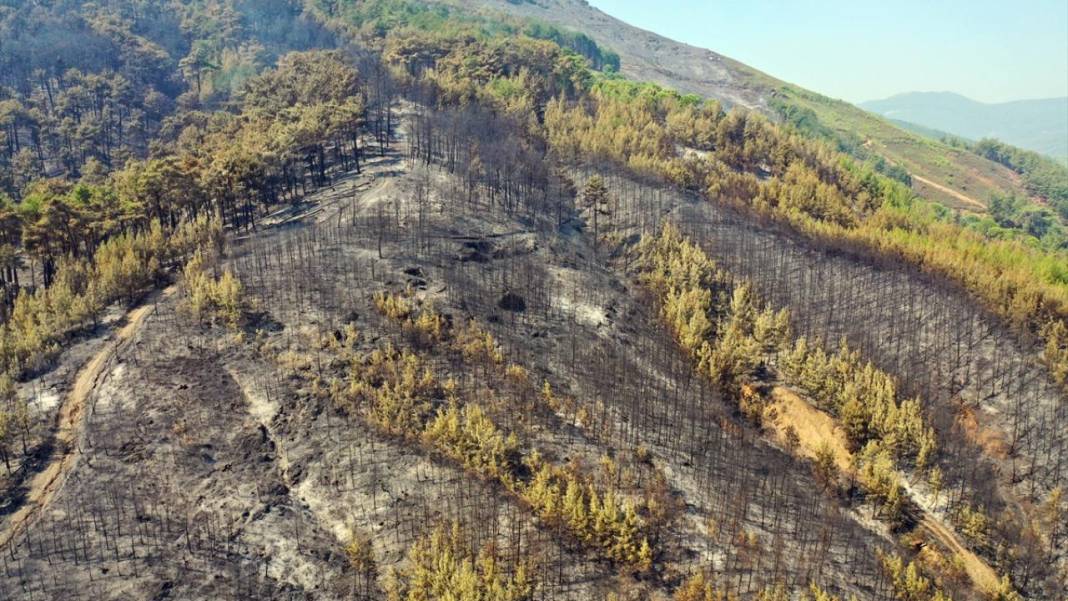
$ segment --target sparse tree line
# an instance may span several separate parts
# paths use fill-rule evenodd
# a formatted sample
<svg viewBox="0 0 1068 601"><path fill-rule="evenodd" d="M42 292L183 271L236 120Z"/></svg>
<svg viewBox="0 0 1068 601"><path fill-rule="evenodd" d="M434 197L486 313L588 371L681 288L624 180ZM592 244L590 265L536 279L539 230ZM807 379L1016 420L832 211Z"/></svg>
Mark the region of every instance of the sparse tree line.
<svg viewBox="0 0 1068 601"><path fill-rule="evenodd" d="M176 230L167 234L160 222L155 222L143 233L122 234L102 243L88 259L67 258L60 263L50 286L37 288L34 292L22 291L15 300L8 319L0 326L0 370L16 377L39 368L58 351L63 340L74 330L98 321L101 314L109 304L120 300L130 303L150 288L165 280L168 273L178 267L199 248L217 248L222 242L221 223L203 216L197 220L184 223Z"/></svg>
<svg viewBox="0 0 1068 601"><path fill-rule="evenodd" d="M386 576L385 592L389 601L417 601L429 599L452 599L456 601L527 601L535 598L540 568L533 557L514 565L503 564L490 544L473 552L460 524L454 521L451 526L439 525L410 546L405 567L394 568ZM671 601L736 601L740 597L719 586L702 572L696 572L684 580L671 596ZM931 583L908 568L899 568L900 559L887 558L888 569L895 577L895 587L905 598L920 601L949 601L939 590L932 596L923 596L931 587ZM366 543L355 540L346 548L356 570L372 570L373 560L365 554ZM840 601L839 597L832 595L814 583L799 597L804 601ZM792 597L782 588L769 587L756 596L757 601L786 601ZM625 597L609 592L608 601L622 601ZM902 569L900 577L894 568Z"/></svg>
<svg viewBox="0 0 1068 601"><path fill-rule="evenodd" d="M496 482L547 522L600 556L640 573L650 572L656 552L650 543L647 520L641 517L643 500L617 496L617 492L575 464L557 464L523 442L515 432L507 433L497 425L481 404L463 399L453 379L440 380L427 360L414 352L386 345L362 356L353 353L360 334L350 327L339 339L328 343L350 367L345 381L334 380L318 389L352 415L358 415L387 434L419 443L484 478ZM471 323L457 327L454 335L452 329L443 329L443 321L428 307L419 311L402 295L376 295L374 303L387 318L409 332L416 330L434 343L461 356L466 364L498 366L505 373L496 343L488 333Z"/></svg>
<svg viewBox="0 0 1068 601"><path fill-rule="evenodd" d="M900 257L961 285L1010 322L1042 336L1046 344L1046 359L1052 375L1063 383L1066 338L1063 324L1068 313L1068 288L1064 256L1056 252L1044 253L1018 241L992 240L955 223L944 210L915 198L905 186L880 176L837 155L821 145L777 128L758 115L735 110L724 114L714 102L704 102L651 86L609 80L595 83L586 102L552 101L545 110L545 132L554 151L577 162L608 158L641 173L652 174L716 200L729 203L782 220L827 245L852 251Z"/></svg>
<svg viewBox="0 0 1068 601"><path fill-rule="evenodd" d="M450 319L420 303L410 291L367 297L358 291L377 288L395 276L371 258L353 259L350 248L374 248L383 226L376 216L350 216L345 208L345 217L310 232L290 232L286 243L257 244L241 257L239 274L258 303L300 322L306 312L328 307L333 325L322 325L320 340L332 348L332 339L348 337L350 311L363 317L368 303L375 328L368 333L377 331L378 315L392 323L398 337L413 348L432 352L435 374L442 363L454 365L450 373L465 391L474 383L480 408L504 435L514 433L521 442L533 439L521 422L542 410L558 417L562 425L548 426L548 431L564 433L578 425L588 440L626 450L642 444L659 446L656 453L693 464L699 493L685 497L723 524L706 544L724 559L693 558L692 568L716 570L725 589L751 593L779 580L791 583L784 590L808 587L806 573L834 566L854 570L863 581L882 588L886 582L864 542L859 526L829 509L826 494L781 472L798 468L780 453L758 448L730 419L717 421L711 398L697 396L692 366L669 339L663 348L646 344L646 335L657 338L660 330L655 314L638 319L649 331L639 337L641 354L679 356L678 367L663 370L680 388L659 389L663 382L634 377L640 370L585 345L583 331L577 331L581 355L574 368L599 373L607 380L593 388L591 402L584 402L555 385L548 387L513 363L539 362L545 356L512 337L528 326L541 329L543 306L540 289L549 284L538 271L527 272L522 261L497 258L446 273L450 305L469 307L474 314L498 311L502 282L497 271L512 269L519 278L510 288L526 301L526 309L491 325L496 336L509 336L507 348L490 341L467 321ZM426 246L414 244L424 226L432 233L437 222L425 225L413 218L395 221L388 219L384 236L392 242L383 252L388 258L413 253L455 262L453 241L430 236ZM658 538L652 506L640 499L636 504L656 557L666 548L673 569L679 543L689 550L695 542L666 527ZM445 212L466 202L462 188L453 187L450 182L436 182ZM302 371L313 379L318 365L334 364L328 351L318 360L314 352L299 361ZM605 302L597 290L578 290L579 301L599 305ZM804 549L796 556L777 558L776 548ZM492 392L480 388L487 379L507 381ZM424 445L451 464L461 461ZM454 340L462 338L469 347L466 357ZM532 399L537 410L519 409ZM321 389L333 389L325 375ZM768 533L755 536L754 528L766 528ZM793 529L798 520L805 525L800 532ZM457 413L458 424L463 425L463 411ZM569 532L555 526L549 532ZM339 378L340 390L348 384Z"/></svg>
<svg viewBox="0 0 1068 601"><path fill-rule="evenodd" d="M696 572L684 580L671 597L672 601L737 601L740 597L724 587L717 585L714 578L707 576L702 572ZM796 597L801 601L841 601L840 598L827 592L816 583L812 583ZM761 591L753 598L757 601L788 601L794 597L782 586L770 586ZM850 597L848 601L854 601L856 597ZM609 601L615 601L614 597Z"/></svg>
<svg viewBox="0 0 1068 601"><path fill-rule="evenodd" d="M826 353L821 344L810 344L805 338L798 338L792 348L783 349L777 363L785 380L800 388L824 410L839 417L854 452L870 442L878 440L878 446L888 451L895 461L913 463L917 469L923 470L930 466L937 448L936 438L933 429L926 425L919 399L900 400L892 377L860 359L859 353L852 351L844 344L833 354Z"/></svg>
<svg viewBox="0 0 1068 601"><path fill-rule="evenodd" d="M776 313L756 302L746 282L739 283L718 268L706 254L669 225L658 236L645 237L637 248L639 276L659 297L662 313L682 346L694 357L697 370L735 396L742 411L759 422L766 416L761 384L779 378L805 392L817 406L838 418L852 447L853 480L860 485L891 524L902 525L908 500L897 469L929 470L930 481L940 482L940 471L935 465L937 442L934 429L927 424L919 400L899 400L893 378L866 362L844 345L832 355L801 337L790 343L789 317L783 312ZM885 559L884 566L899 593L910 599L945 599L944 594L911 565L905 570L900 559ZM987 517L966 506L955 512L960 530L979 549L989 552ZM817 450L813 465L818 478L836 487L840 476L835 452L827 445ZM1017 595L1006 577L1001 586L1006 599Z"/></svg>
<svg viewBox="0 0 1068 601"><path fill-rule="evenodd" d="M440 525L412 545L408 554L407 563L402 569L393 571L387 575L386 594L389 601L420 601L434 599L449 599L457 601L533 601L537 573L533 558L527 558L515 566L503 565L492 548L486 547L473 552L458 523L453 523L451 527Z"/></svg>
<svg viewBox="0 0 1068 601"><path fill-rule="evenodd" d="M881 502L887 517L894 523L901 519L903 492L894 471L898 464L924 469L931 463L936 447L935 430L926 424L917 400L898 400L891 377L862 361L845 346L829 357L820 346L799 338L791 344L789 317L785 311L777 312L760 304L746 282L737 283L701 250L669 225L658 235L645 237L637 249L640 279L658 295L664 316L681 344L694 358L697 370L738 399L740 410L759 423L765 414L766 400L760 387L779 378L805 391L817 406L840 419L855 450L863 449L858 456L862 485Z"/></svg>
<svg viewBox="0 0 1068 601"><path fill-rule="evenodd" d="M916 562L906 561L899 556L886 554L879 557L884 569L888 574L891 580L891 585L898 599L905 601L951 601L928 577L924 576L920 567Z"/></svg>
<svg viewBox="0 0 1068 601"><path fill-rule="evenodd" d="M13 379L7 374L2 374L0 378L0 458L3 462L8 476L12 473L12 458L20 449L23 456L29 452L28 441L32 422L28 403L17 395Z"/></svg>
<svg viewBox="0 0 1068 601"><path fill-rule="evenodd" d="M184 266L181 273L181 283L185 293L182 306L193 318L203 321L219 319L232 328L237 328L241 323L246 310L241 284L230 269L223 269L219 276L219 256L210 249L198 249Z"/></svg>

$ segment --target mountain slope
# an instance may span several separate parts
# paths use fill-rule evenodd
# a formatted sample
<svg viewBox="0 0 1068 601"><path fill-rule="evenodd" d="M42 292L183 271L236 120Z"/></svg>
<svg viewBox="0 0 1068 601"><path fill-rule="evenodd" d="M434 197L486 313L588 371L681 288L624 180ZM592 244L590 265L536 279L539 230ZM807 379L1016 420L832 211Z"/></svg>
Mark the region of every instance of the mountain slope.
<svg viewBox="0 0 1068 601"><path fill-rule="evenodd" d="M799 128L831 140L842 149L863 159L882 160L917 177L912 182L914 189L922 195L951 207L974 212L996 195L1028 196L1016 175L1003 166L970 153L904 130L848 103L832 99L784 82L720 54L681 43L625 23L591 6L583 0L438 0L468 11L474 7L537 19L584 32L598 43L618 53L621 59L621 72L630 78L652 82L684 92L718 99L729 106L738 105L761 111L776 118L792 120ZM970 201L960 201L961 196L969 197Z"/></svg>
<svg viewBox="0 0 1068 601"><path fill-rule="evenodd" d="M583 0L438 0L462 9L469 9L473 5L540 20L581 31L619 54L621 59L621 72L632 79L652 82L684 92L717 98L729 105L736 105L765 110L769 107L770 87L755 83L755 76L766 77L750 67L715 52L681 43L652 32L632 26L589 5Z"/></svg>
<svg viewBox="0 0 1068 601"><path fill-rule="evenodd" d="M1068 156L1068 97L1020 101L992 104L978 102L958 94L947 92L913 92L860 104L862 108L886 117L940 130L963 137L974 139L993 137L1017 146L1055 157Z"/></svg>
<svg viewBox="0 0 1068 601"><path fill-rule="evenodd" d="M1058 598L1068 575L1060 510L1068 420L1053 370L1068 379L1068 272L1024 240L988 238L898 183L752 111L734 112L585 64L621 65L586 38L515 18L471 19L409 0L305 0L305 12L349 49L285 53L231 96L197 106L199 55L173 61L193 66L152 154L105 175L88 167L73 190L35 185L0 221L0 250L39 266L67 254L48 284L21 290L0 323L0 422L19 425L0 437L0 532L18 532L1 545L0 599L485 599L895 599ZM778 83L763 109L874 160L879 156L818 120L821 98ZM44 103L54 79L33 77L19 101ZM732 91L740 72L725 64L706 81ZM1045 326L1048 365L1038 360L1030 325ZM173 280L167 289L130 314L124 308ZM144 9L146 0L109 0L109 8ZM253 0L230 0L230 13L243 14ZM62 474L38 488L38 472Z"/></svg>
<svg viewBox="0 0 1068 601"><path fill-rule="evenodd" d="M469 10L474 6L540 20L581 31L619 54L621 59L621 72L632 79L651 82L680 91L718 99L728 105L736 105L768 111L774 88L768 82L780 83L748 66L713 51L678 42L655 33L628 24L591 6L583 0L436 0L441 3Z"/></svg>

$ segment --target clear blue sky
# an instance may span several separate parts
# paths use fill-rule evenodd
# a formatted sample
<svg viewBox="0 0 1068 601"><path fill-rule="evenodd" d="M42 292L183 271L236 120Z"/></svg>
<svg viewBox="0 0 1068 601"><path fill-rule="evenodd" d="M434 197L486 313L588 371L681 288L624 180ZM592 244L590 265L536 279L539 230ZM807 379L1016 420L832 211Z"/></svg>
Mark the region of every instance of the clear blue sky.
<svg viewBox="0 0 1068 601"><path fill-rule="evenodd" d="M784 80L838 98L858 102L910 91L954 91L984 102L1068 96L1068 0L589 0L590 4L629 23L693 45L711 49Z"/></svg>

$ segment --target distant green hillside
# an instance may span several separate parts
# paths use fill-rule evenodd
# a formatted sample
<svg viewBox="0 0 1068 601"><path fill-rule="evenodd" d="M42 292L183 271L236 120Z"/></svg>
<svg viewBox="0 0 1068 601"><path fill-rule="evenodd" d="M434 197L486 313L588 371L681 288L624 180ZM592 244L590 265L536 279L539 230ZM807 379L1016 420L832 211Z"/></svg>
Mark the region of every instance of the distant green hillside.
<svg viewBox="0 0 1068 601"><path fill-rule="evenodd" d="M861 107L885 117L943 131L969 139L995 138L1024 149L1059 158L1068 157L1068 97L1019 101L991 104L978 102L958 94L947 92L914 92L894 96L886 99L861 103Z"/></svg>
<svg viewBox="0 0 1068 601"><path fill-rule="evenodd" d="M844 151L859 157L875 161L882 160L909 173L912 187L922 195L957 209L983 213L993 198L1004 196L1030 196L1014 172L1005 166L960 147L904 129L893 123L846 102L832 99L790 84L784 84L760 74L754 76L754 80L768 86L776 86L772 106L778 114L801 130L833 141Z"/></svg>
<svg viewBox="0 0 1068 601"><path fill-rule="evenodd" d="M1020 176L1026 190L1054 209L1062 220L1068 221L1068 157L1061 159L1054 159L1032 151L1023 149L992 138L985 138L979 141L975 141L934 129L908 122L892 120L894 124L902 128L954 147L967 149L977 155L1005 166ZM1027 209L1024 199L1012 199L1011 204L1021 205L1020 209ZM1006 206L1001 202L1000 207Z"/></svg>

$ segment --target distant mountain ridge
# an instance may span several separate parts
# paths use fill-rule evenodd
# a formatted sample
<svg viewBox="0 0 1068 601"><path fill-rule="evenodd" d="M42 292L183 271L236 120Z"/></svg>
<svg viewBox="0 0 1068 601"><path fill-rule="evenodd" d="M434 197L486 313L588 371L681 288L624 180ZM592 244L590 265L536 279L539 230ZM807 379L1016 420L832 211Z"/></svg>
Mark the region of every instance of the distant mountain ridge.
<svg viewBox="0 0 1068 601"><path fill-rule="evenodd" d="M859 107L888 118L942 131L973 140L990 137L1030 150L1058 158L1068 156L1068 97L1016 101L1003 103L982 103L953 92L911 92L893 96L889 98L861 103Z"/></svg>

